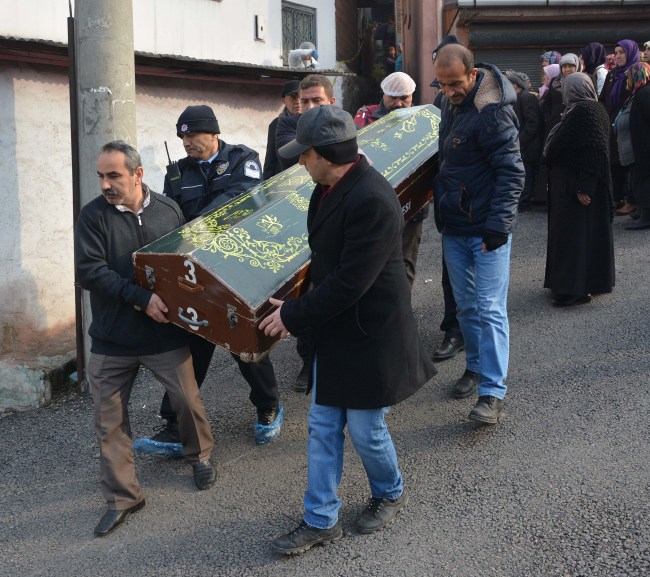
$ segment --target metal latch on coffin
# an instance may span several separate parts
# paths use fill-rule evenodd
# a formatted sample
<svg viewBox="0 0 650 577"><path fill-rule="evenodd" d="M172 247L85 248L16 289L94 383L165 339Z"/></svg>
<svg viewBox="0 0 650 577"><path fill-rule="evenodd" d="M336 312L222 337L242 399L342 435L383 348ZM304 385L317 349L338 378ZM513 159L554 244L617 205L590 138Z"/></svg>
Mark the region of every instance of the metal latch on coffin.
<svg viewBox="0 0 650 577"><path fill-rule="evenodd" d="M238 318L236 312L237 312L237 308L232 305L228 304L227 307L227 318L230 328L235 328L238 322Z"/></svg>

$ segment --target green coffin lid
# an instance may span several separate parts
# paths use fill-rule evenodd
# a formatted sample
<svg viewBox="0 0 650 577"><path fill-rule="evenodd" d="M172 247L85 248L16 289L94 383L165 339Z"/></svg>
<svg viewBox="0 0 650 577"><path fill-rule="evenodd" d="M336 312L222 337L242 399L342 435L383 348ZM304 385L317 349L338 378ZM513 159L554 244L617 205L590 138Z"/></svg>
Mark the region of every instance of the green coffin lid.
<svg viewBox="0 0 650 577"><path fill-rule="evenodd" d="M309 202L314 184L303 166L295 165L234 199L144 247L136 253L174 253L191 257L200 263L225 285L256 309L280 288L310 259L306 221ZM358 144L373 166L395 187L434 156L438 150L438 134L439 114L435 107L429 105L396 110L358 132Z"/></svg>

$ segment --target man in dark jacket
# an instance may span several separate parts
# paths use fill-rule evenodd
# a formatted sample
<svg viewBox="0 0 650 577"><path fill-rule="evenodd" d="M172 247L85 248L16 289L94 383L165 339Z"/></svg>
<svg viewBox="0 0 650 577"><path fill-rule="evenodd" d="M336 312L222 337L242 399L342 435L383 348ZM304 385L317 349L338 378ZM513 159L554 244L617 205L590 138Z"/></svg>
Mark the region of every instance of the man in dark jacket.
<svg viewBox="0 0 650 577"><path fill-rule="evenodd" d="M284 107L281 113L269 124L267 136L267 145L265 158L263 168L263 176L264 180L268 179L282 171L281 165L277 155L276 144L276 131L279 120L282 117L296 115L300 114L300 102L298 92L301 81L295 80L290 80L283 85L281 100Z"/></svg>
<svg viewBox="0 0 650 577"><path fill-rule="evenodd" d="M311 290L301 297L283 302L272 298L270 302L279 307L259 324L266 334L283 336L311 326L314 351L311 375L312 401L309 415L308 484L304 500L304 520L295 530L272 541L273 549L284 554L301 553L315 545L341 539L342 531L338 515L342 503L337 494L342 471L344 430L345 426L366 471L371 489L371 500L355 521L356 531L369 534L386 526L405 505L407 500L393 444L384 419L389 408L412 395L437 372L419 339L411 307L410 290L403 263L401 240L404 219L395 192L387 181L357 151L356 129L351 115L334 106L318 106L301 115L295 139L279 151L285 157L297 155L316 184L310 201L307 222L312 257L310 271Z"/></svg>
<svg viewBox="0 0 650 577"><path fill-rule="evenodd" d="M75 230L75 262L78 281L90 294L92 321L89 332L92 342L87 372L95 408L95 429L100 451L102 492L107 502L108 510L95 528L95 536L107 535L122 523L126 517L144 506L144 497L136 477L127 404L140 365L150 369L167 390L179 420L179 434L186 460L193 465L195 482L199 489L207 489L215 483L215 472L210 460L214 441L193 373L192 362L185 332L170 323L166 316L167 308L158 295L136 284L131 256L133 252L182 225L185 219L176 203L149 190L142 180L143 170L140 157L136 150L125 142L115 141L104 145L96 163L102 194L82 208Z"/></svg>
<svg viewBox="0 0 650 577"><path fill-rule="evenodd" d="M207 213L261 182L261 171L257 152L243 145L230 145L219 138L220 132L217 120L212 109L207 105L188 106L178 119L176 129L188 156L178 161L180 180L172 181L168 174L165 178L164 194L178 202L187 221ZM277 436L280 432L283 415L282 407L279 402L279 393L273 367L268 357L257 363L245 363L237 355L231 354L239 367L241 373L251 388L250 399L257 409L257 420L254 426L255 443L262 444ZM190 347L193 357L196 379L200 387L205 379L215 348L214 344L197 335L190 335ZM159 413L166 422L164 428L151 440L167 443L177 443L177 427L176 418L165 395Z"/></svg>
<svg viewBox="0 0 650 577"><path fill-rule="evenodd" d="M471 396L478 386L478 401L468 417L480 423L496 424L502 416L509 352L509 329L507 313L511 234L516 219L518 199L523 188L525 176L519 148L517 120L513 107L516 97L512 86L494 66L485 64L475 67L472 53L460 44L449 44L438 52L434 65L436 75L446 99L443 107L440 128L439 172L434 183L434 204L436 223L443 236L443 251L457 305L457 312L465 342L467 379L457 381L453 395L459 398Z"/></svg>
<svg viewBox="0 0 650 577"><path fill-rule="evenodd" d="M515 72L507 75L517 95L516 103L514 107L519 125L519 139L521 155L525 172L525 184L519 202L519 211L528 209L533 196L536 177L537 166L541 157L543 132L541 110L538 98L529 92L525 78Z"/></svg>

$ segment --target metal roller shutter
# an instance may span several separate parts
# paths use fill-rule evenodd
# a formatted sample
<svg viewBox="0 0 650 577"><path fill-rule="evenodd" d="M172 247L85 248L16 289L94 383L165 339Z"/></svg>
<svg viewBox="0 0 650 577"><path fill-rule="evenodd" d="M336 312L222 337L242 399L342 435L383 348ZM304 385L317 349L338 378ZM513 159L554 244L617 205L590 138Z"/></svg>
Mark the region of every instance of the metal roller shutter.
<svg viewBox="0 0 650 577"><path fill-rule="evenodd" d="M541 54L545 51L543 48L519 48L497 49L479 49L473 50L475 62L486 62L494 65L503 70L511 68L517 71L524 72L530 77L532 84L532 90L536 92L541 84L542 80L542 71L540 59ZM562 54L572 52L579 56L579 48L559 50Z"/></svg>

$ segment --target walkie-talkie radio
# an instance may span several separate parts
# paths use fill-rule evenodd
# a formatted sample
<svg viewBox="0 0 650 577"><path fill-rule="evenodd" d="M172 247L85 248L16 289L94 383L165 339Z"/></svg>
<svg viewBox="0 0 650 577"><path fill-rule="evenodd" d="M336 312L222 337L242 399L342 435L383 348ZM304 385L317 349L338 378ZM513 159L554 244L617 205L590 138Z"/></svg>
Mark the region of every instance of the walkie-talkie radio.
<svg viewBox="0 0 650 577"><path fill-rule="evenodd" d="M181 180L181 175L179 167L177 161L172 161L168 149L167 143L165 140L165 147L169 162L166 168L167 176L168 176L172 192L172 198L177 198L180 196Z"/></svg>

